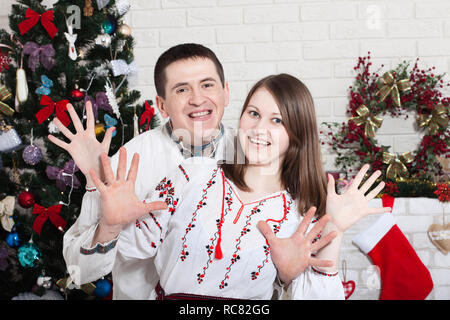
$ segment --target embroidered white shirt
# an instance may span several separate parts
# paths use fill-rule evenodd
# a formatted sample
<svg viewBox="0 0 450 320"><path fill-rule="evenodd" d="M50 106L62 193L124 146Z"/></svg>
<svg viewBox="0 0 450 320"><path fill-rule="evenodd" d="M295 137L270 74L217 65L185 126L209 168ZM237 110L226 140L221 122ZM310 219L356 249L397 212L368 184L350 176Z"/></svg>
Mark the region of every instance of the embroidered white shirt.
<svg viewBox="0 0 450 320"><path fill-rule="evenodd" d="M291 236L298 227L302 218L298 212L294 201L287 192L282 191L245 203L241 202L237 187L223 175L223 171L217 167L216 161L206 158L192 158L182 162L176 170L162 179L148 201L165 200L169 209L152 212L137 220L135 225L129 225L121 231L117 245L121 257L126 260L147 259L153 257L162 287L166 294L182 293L243 299L271 299L275 288L277 272L270 255L270 249L264 237L257 228L258 221L264 220L272 227L276 236L283 238ZM343 287L339 276L326 276L319 274L308 268L292 283L290 295L294 299L344 299Z"/></svg>

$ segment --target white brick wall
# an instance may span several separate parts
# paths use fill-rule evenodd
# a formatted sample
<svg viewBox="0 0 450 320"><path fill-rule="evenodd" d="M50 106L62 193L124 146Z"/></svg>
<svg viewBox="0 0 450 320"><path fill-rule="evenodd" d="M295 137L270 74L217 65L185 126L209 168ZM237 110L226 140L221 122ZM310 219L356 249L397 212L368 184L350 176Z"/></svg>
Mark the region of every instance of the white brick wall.
<svg viewBox="0 0 450 320"><path fill-rule="evenodd" d="M374 68L384 64L387 68L407 59L421 58L424 67L436 65L439 73L449 72L450 52L450 4L447 0L220 0L129 0L132 6L125 20L131 27L137 45L134 51L140 74L131 82L142 94L145 99L154 99L153 67L158 56L169 47L177 43L193 41L207 45L215 51L224 65L226 77L230 84L231 100L225 112L224 123L235 127L247 91L256 80L272 73L289 72L303 80L310 89L314 97L319 121L346 121L347 88L354 80L353 68L358 57L372 51ZM399 223L431 270L437 287L429 298L450 299L449 258L444 256L433 247L426 236L427 225L439 215L439 210L426 207L420 210L407 201L399 215ZM386 119L378 135L380 142L393 145L393 151L400 151L407 146L414 148L414 141L420 141L411 122L405 122L401 119ZM358 287L353 297L374 299L378 296L374 291L363 287L363 272L369 264L369 260L360 254L348 240L343 252L349 267L347 278L357 280ZM0 27L7 28L8 22L7 15L14 0L1 0L0 5ZM325 156L327 169L332 169L333 155ZM402 130L390 133L401 124ZM360 225L370 225L369 219Z"/></svg>

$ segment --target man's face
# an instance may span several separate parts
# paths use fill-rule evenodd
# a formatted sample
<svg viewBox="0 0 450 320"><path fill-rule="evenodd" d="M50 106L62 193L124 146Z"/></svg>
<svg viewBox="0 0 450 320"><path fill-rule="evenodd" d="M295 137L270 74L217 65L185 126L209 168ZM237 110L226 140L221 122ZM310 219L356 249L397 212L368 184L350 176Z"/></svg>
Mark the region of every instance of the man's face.
<svg viewBox="0 0 450 320"><path fill-rule="evenodd" d="M224 113L224 109L229 101L229 91L227 82L223 87L214 64L210 59L202 58L195 58L176 61L167 66L165 70L166 79L165 90L165 99L157 95L156 102L161 114L164 118L169 117L171 120L174 134L192 145L200 145L216 135L218 131L220 122Z"/></svg>

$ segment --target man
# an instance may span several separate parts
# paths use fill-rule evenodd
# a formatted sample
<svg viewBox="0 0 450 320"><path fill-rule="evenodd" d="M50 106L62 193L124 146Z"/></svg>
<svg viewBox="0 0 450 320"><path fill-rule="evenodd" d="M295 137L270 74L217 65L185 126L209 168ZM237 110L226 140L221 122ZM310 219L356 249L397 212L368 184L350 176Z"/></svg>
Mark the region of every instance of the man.
<svg viewBox="0 0 450 320"><path fill-rule="evenodd" d="M196 44L182 44L169 49L161 55L156 64L154 73L157 95L155 101L161 115L165 118L169 118L165 125L135 137L124 146L127 151L127 171L129 170L133 154L138 153L140 158L135 190L137 196L141 201L150 197L150 193L161 179L169 172L175 169L184 159L194 156L202 156L213 157L218 160L233 159L233 148L224 146L233 144L232 133L221 124L222 117L229 100L229 88L225 80L222 66L213 52L206 47ZM117 250L116 244L121 234L111 241L106 241L113 234L117 234L118 226L109 224L102 220L100 194L95 189L89 174L89 169L94 169L99 177L103 178L100 166L100 153L108 152L113 129L107 131L103 142L99 143L95 138L92 108L89 102L86 106L87 114L87 123L85 131L71 104L68 109L77 132L73 134L56 119L55 123L61 131L72 142L68 144L50 135L50 140L70 153L76 163L87 179L86 191L78 219L65 234L63 253L69 271L77 284L87 283L98 279L112 272L113 280L113 299L149 299L158 280L156 272L152 261L145 260L125 262ZM111 159L111 166L115 172L118 165L118 152Z"/></svg>

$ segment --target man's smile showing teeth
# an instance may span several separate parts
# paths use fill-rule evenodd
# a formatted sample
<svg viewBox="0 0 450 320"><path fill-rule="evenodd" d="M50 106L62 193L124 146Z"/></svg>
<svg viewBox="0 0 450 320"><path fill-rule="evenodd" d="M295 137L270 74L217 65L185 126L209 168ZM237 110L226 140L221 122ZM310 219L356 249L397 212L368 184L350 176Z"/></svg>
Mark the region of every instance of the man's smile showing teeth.
<svg viewBox="0 0 450 320"><path fill-rule="evenodd" d="M249 137L250 142L254 144L266 146L270 145L270 143L259 139Z"/></svg>
<svg viewBox="0 0 450 320"><path fill-rule="evenodd" d="M205 116L211 114L212 111L211 110L208 110L204 111L191 113L190 112L189 117L194 118Z"/></svg>

